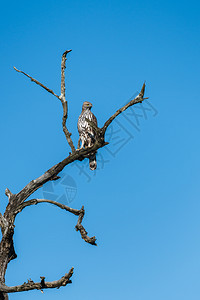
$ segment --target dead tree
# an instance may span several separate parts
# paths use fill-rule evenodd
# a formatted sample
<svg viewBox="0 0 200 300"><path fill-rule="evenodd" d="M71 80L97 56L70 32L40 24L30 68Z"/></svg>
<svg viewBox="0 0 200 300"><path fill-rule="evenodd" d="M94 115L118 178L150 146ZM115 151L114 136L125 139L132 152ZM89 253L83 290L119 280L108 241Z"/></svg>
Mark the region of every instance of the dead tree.
<svg viewBox="0 0 200 300"><path fill-rule="evenodd" d="M41 203L48 203L57 206L78 217L77 223L75 227L76 231L80 232L82 239L86 242L92 245L96 245L96 236L90 237L82 224L85 212L84 207L80 209L74 209L60 203L46 199L35 199L27 200L31 195L49 181L54 180L60 180L58 174L68 165L78 160L81 161L88 157L89 154L94 153L99 149L108 144L105 140L105 134L108 127L116 117L131 106L142 102L144 99L145 84L144 83L138 96L127 104L116 111L105 123L100 129L93 123L88 120L96 132L96 142L90 147L80 149L76 149L72 140L71 135L66 126L66 122L68 115L68 104L65 93L65 74L66 56L72 50L67 50L62 54L61 71L61 92L60 96L56 94L50 89L24 72L15 68L16 71L23 74L29 78L35 83L40 86L53 95L62 103L63 110L62 125L64 134L71 149L69 155L60 162L53 166L42 175L28 183L22 190L15 194L14 194L6 187L5 193L8 198L8 203L5 211L3 215L0 212L0 225L2 233L2 239L0 245L0 300L4 300L8 299L8 293L22 292L36 289L41 290L51 288L59 288L68 284L71 283L71 278L73 274L73 267L61 278L55 281L50 282L46 282L44 277L40 277L40 281L36 283L31 280L20 285L8 287L5 283L5 276L7 268L9 262L17 257L14 246L13 239L15 218L22 210L28 206L35 205Z"/></svg>

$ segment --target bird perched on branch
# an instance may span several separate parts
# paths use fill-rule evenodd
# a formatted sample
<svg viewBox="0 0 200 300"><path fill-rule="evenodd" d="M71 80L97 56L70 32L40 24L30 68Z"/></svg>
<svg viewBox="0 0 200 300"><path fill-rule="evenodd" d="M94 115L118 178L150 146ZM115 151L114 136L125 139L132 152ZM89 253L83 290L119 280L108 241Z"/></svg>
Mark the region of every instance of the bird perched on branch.
<svg viewBox="0 0 200 300"><path fill-rule="evenodd" d="M93 113L91 111L92 105L89 101L85 101L82 107L82 111L78 119L78 125L77 123L79 135L79 139L81 142L81 149L84 147L90 147L95 143L95 139L96 135L95 130L88 122L87 119L94 123L97 127L97 120ZM97 166L96 157L96 152L89 154L89 165L91 170L95 170Z"/></svg>

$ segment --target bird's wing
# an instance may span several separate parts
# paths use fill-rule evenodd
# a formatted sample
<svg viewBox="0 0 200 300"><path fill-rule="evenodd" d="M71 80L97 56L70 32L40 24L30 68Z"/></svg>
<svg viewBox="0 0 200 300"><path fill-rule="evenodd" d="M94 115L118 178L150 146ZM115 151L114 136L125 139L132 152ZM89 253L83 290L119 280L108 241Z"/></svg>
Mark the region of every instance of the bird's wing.
<svg viewBox="0 0 200 300"><path fill-rule="evenodd" d="M97 119L93 113L91 113L91 121L97 126L98 126L97 121Z"/></svg>

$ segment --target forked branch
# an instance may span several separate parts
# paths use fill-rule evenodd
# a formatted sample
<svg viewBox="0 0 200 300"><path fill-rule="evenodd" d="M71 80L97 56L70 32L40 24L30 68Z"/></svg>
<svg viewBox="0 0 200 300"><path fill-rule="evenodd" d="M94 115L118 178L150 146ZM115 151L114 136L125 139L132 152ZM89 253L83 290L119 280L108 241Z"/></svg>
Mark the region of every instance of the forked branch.
<svg viewBox="0 0 200 300"><path fill-rule="evenodd" d="M99 129L99 134L96 141L93 146L86 148L80 149L71 154L62 161L52 167L42 175L36 179L30 182L17 194L16 195L16 201L20 204L21 204L30 196L44 184L50 180L55 180L53 179L58 177L57 176L64 168L66 166L70 164L75 161L79 160L80 161L88 157L89 154L94 152L108 144L104 139L106 130L111 123L118 115L124 111L129 107L138 103L142 102L145 98L143 98L144 92L145 84L144 84L139 95L134 99L120 109L109 118L105 123L103 127Z"/></svg>
<svg viewBox="0 0 200 300"><path fill-rule="evenodd" d="M26 73L20 70L18 70L15 66L14 68L16 71L23 74L29 78L34 82L43 88L48 92L52 94L60 100L62 104L63 109L63 113L62 124L64 134L73 154L75 152L75 148L73 142L71 138L71 134L68 130L66 126L66 122L68 115L68 104L66 100L65 91L65 75L66 61L66 57L68 53L72 51L73 50L67 50L63 53L62 57L61 68L61 95L59 96L53 92L54 91L50 89Z"/></svg>

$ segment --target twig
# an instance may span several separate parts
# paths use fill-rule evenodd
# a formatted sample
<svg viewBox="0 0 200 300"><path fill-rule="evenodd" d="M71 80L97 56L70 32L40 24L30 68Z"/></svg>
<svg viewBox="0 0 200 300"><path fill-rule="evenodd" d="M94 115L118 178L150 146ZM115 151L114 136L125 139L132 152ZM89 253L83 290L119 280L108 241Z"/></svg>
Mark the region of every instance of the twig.
<svg viewBox="0 0 200 300"><path fill-rule="evenodd" d="M144 100L149 98L143 98L145 90L145 83L144 83L140 92L138 96L137 96L132 100L121 108L119 109L107 120L102 128L103 132L105 133L108 127L117 116L130 107L138 103L140 103Z"/></svg>
<svg viewBox="0 0 200 300"><path fill-rule="evenodd" d="M60 97L56 94L53 92L54 91L50 89L41 83L37 80L33 78L29 75L22 71L17 69L16 67L13 67L16 71L23 74L29 78L34 82L46 90L50 93L52 94L60 100Z"/></svg>

